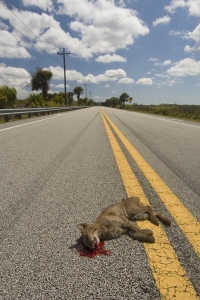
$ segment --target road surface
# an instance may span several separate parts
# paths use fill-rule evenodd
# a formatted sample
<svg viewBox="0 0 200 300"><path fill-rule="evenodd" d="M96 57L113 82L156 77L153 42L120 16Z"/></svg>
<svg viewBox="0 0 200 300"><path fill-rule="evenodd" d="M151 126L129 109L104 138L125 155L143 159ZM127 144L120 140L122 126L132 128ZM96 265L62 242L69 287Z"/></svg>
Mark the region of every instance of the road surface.
<svg viewBox="0 0 200 300"><path fill-rule="evenodd" d="M1 275L0 290L0 299L12 300L21 299L27 300L72 299L132 299L136 300L179 299L199 299L200 293L200 212L200 123L172 119L108 108L94 107L82 110L0 124L0 152L1 156L0 183L0 218L1 236L0 271ZM124 196L139 195L142 201L148 203L171 219L173 224L169 227L152 225L147 221L138 223L139 227L154 229L156 243L151 245L140 243L126 236L105 243L105 247L113 253L109 256L101 256L94 259L80 257L75 248L76 240L80 236L77 224L84 222L92 222L104 207L120 201Z"/></svg>

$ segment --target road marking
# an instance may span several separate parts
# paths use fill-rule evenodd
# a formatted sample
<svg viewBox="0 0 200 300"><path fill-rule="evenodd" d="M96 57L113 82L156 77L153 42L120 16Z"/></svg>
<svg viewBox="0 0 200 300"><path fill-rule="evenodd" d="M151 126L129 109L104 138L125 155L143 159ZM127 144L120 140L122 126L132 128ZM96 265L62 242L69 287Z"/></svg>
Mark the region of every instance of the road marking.
<svg viewBox="0 0 200 300"><path fill-rule="evenodd" d="M106 116L107 120L114 130L124 145L127 149L134 160L143 173L166 207L182 231L185 235L199 257L200 257L200 224L184 205L182 203L178 198L170 189L159 176L143 158L139 153L128 140L120 131L110 119Z"/></svg>
<svg viewBox="0 0 200 300"><path fill-rule="evenodd" d="M2 131L13 129L15 128L24 126L39 122L45 121L50 119L55 118L59 116L64 116L65 114L74 113L75 111L71 112L69 112L61 114L55 114L54 116L50 117L44 119L31 122L27 123L14 126L2 129L0 129L0 133Z"/></svg>
<svg viewBox="0 0 200 300"><path fill-rule="evenodd" d="M31 122L27 123L14 126L2 129L0 129L0 131L10 130L11 129L24 126L39 122L45 121L50 119L53 118L57 117L57 115L55 115L55 116L44 119Z"/></svg>
<svg viewBox="0 0 200 300"><path fill-rule="evenodd" d="M160 117L150 116L144 113L140 113L127 111L125 112L132 113L142 116L142 117L146 117L151 118L158 120L169 122L174 123L178 123L178 124L192 127L196 127L196 128L200 129L200 126L189 124L185 123L181 123L188 120L177 120L177 121L174 119L168 119L163 117L163 118Z"/></svg>
<svg viewBox="0 0 200 300"><path fill-rule="evenodd" d="M178 258L167 237L165 232L161 226L155 226L148 222L148 227L146 221L136 223L142 228L148 228L153 229L156 240L155 244L144 244L144 245L149 261L156 284L160 292L162 299L171 300L171 299L184 300L184 299L197 300L198 298L193 286L187 276L185 271L178 260ZM103 121L111 146L120 172L128 197L135 195L139 196L143 203L150 205L144 193L126 158L111 130L105 117L105 113L101 110L100 110Z"/></svg>

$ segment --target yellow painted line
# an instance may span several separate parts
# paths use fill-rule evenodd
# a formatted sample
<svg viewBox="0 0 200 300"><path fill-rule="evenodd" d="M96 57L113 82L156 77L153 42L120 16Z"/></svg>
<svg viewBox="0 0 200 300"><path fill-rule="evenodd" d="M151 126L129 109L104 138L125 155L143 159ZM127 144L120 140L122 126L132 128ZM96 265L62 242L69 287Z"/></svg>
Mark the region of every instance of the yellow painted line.
<svg viewBox="0 0 200 300"><path fill-rule="evenodd" d="M119 130L111 120L105 115L109 123L112 127L122 142L129 152L132 157L147 179L162 201L178 225L181 229L199 257L200 257L200 224L195 218L170 189L163 181L160 177L151 167L133 146L128 140Z"/></svg>
<svg viewBox="0 0 200 300"><path fill-rule="evenodd" d="M143 243L145 248L156 284L160 292L162 299L167 300L189 300L197 300L198 298L195 290L187 276L185 271L178 260L177 256L168 239L165 232L161 226L155 226L149 222L145 221L136 223L142 228L149 228L153 230L156 241L154 244ZM139 196L142 202L150 205L141 187L128 162L108 124L103 114L102 110L100 110L104 125L113 151L121 175L128 197L136 195Z"/></svg>

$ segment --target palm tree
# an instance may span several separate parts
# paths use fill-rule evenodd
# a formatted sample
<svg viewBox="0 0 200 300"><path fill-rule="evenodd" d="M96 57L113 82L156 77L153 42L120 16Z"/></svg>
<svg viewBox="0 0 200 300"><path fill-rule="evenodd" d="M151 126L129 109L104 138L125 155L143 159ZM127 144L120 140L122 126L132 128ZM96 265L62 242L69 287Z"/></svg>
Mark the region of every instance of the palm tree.
<svg viewBox="0 0 200 300"><path fill-rule="evenodd" d="M71 105L73 105L73 97L74 93L72 92L68 92L67 95L68 99L68 103L69 107Z"/></svg>
<svg viewBox="0 0 200 300"><path fill-rule="evenodd" d="M83 90L84 91L82 87L80 86L78 86L73 89L73 93L77 95L78 105L80 105L80 95L83 94Z"/></svg>
<svg viewBox="0 0 200 300"><path fill-rule="evenodd" d="M127 102L129 98L129 95L126 93L122 93L119 98L121 103L121 107L124 103L125 106L125 102Z"/></svg>
<svg viewBox="0 0 200 300"><path fill-rule="evenodd" d="M35 73L31 74L31 83L32 91L36 91L41 90L45 101L47 101L47 94L49 90L49 82L51 79L53 75L54 74L50 71L46 70L42 70L41 68L37 68Z"/></svg>

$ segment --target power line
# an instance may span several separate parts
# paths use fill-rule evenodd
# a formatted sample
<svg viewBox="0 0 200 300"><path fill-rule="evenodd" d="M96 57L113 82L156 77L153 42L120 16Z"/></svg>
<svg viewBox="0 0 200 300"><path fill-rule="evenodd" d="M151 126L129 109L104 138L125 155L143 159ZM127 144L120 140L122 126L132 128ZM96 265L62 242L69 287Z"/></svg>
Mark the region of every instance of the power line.
<svg viewBox="0 0 200 300"><path fill-rule="evenodd" d="M81 73L82 73L80 69L80 64L78 63L77 62L75 59L73 61L73 57L72 55L69 59L70 63L71 61L72 67L76 70L77 70Z"/></svg>
<svg viewBox="0 0 200 300"><path fill-rule="evenodd" d="M59 53L58 51L57 54L58 55L64 56L63 57L64 71L64 81L65 95L65 103L68 107L68 100L66 96L66 70L65 72L66 68L65 61L65 56L70 54L69 50L68 52L65 52L65 48L63 48L63 52Z"/></svg>
<svg viewBox="0 0 200 300"><path fill-rule="evenodd" d="M2 17L0 15L0 18L10 26L11 26L23 36L33 45L38 48L42 51L45 51L37 45L34 44L30 39L31 38L29 38L20 31L15 27L7 21ZM58 62L60 63L60 61L59 61L53 56L51 56L53 55L47 52L48 56L49 55Z"/></svg>
<svg viewBox="0 0 200 300"><path fill-rule="evenodd" d="M65 45L67 45L63 38L62 37L59 32L56 28L56 27L51 25L51 28L55 29L58 34L58 35L56 35L55 35L52 30L52 34L57 40L58 41L60 40L62 39L62 41L63 41ZM53 51L42 41L40 39L37 35L35 35L33 31L25 24L24 24L20 18L16 16L12 10L11 12L29 29L40 41L41 42L49 49L49 51L53 53ZM81 71L80 72L80 67L77 63L77 62L72 60L71 57L69 59L71 62L73 66L71 66L75 69L79 70L80 73ZM40 33L34 25L30 22L31 25L36 29L39 34L40 34ZM46 25L43 21L41 17L41 22L42 22L45 27ZM31 7L31 3L27 0L26 1ZM37 0L38 4L42 7L41 3ZM22 15L26 17L28 19L25 15L25 14L22 13L22 11L21 11ZM61 28L60 26L61 30L64 30ZM58 37L59 35L59 40L58 40ZM52 14L49 15L52 16ZM59 61L57 60L56 60L57 62ZM41 49L39 46L38 47ZM7 0L9 1L11 0ZM42 18L42 15L41 16ZM54 58L55 60L55 57Z"/></svg>
<svg viewBox="0 0 200 300"><path fill-rule="evenodd" d="M42 49L39 45L37 45L31 41L31 39L24 34L19 30L3 18L2 17L0 18L9 25L11 26L17 31L33 45L37 48L41 50L42 52L46 50ZM41 40L40 40L39 36L38 36L20 19L10 8L10 10L16 18L20 20L24 25L47 49L51 52L54 52ZM71 57L70 59L71 63L75 64L76 62L76 67L74 64L74 68L77 69L80 67L75 60L71 60ZM62 37L59 33L57 29L53 26L52 26L58 33L59 39L60 37L65 44L66 44ZM53 59L60 64L60 60L59 62L52 54L47 51L46 51L49 55L53 56ZM64 75L65 87L65 94L66 92L66 74ZM30 23L37 31L40 35L40 33L34 25L30 22ZM87 97L87 88L85 85L86 91L86 99ZM46 26L46 25L41 18L41 22ZM31 4L30 2L26 0L26 1L30 6ZM22 12L21 10L21 14L28 19ZM38 3L41 7L41 3L37 0ZM17 8L16 7L12 5L12 7L14 7L17 11ZM58 41L57 35L54 35L56 38ZM65 56L63 56L63 60L65 59ZM64 62L64 66L65 68L65 64ZM52 16L51 13L50 15ZM9 1L11 0L7 0ZM63 55L63 53L61 54ZM68 52L67 54L69 54ZM53 32L52 33L53 35Z"/></svg>
<svg viewBox="0 0 200 300"><path fill-rule="evenodd" d="M53 34L53 33L52 31L53 36L57 39L57 41L62 40L67 47L67 45L66 41L64 41L64 40L57 29L55 28L57 27L53 26L51 27L54 28L58 34L58 35ZM72 64L72 66L76 71L76 69L80 72L81 72L80 69L80 67L75 60L74 60L70 57L69 56L69 60ZM41 22L42 22L45 27L46 25L43 21L41 17ZM27 0L26 1L31 7L31 3ZM38 4L42 7L41 3L37 0ZM59 35L59 40L58 39L57 35L58 37ZM60 26L61 30L64 30L61 28ZM51 13L50 16L52 16Z"/></svg>
<svg viewBox="0 0 200 300"><path fill-rule="evenodd" d="M48 48L47 49L51 50L49 51L52 52L52 50L42 41L40 39L26 24L12 11L14 10L10 10L15 16L15 18L16 16L18 20L19 19L24 25L25 27L26 25L26 29L27 27L29 31L33 33L36 38L42 43L43 43L44 46ZM57 61L58 63L58 60Z"/></svg>
<svg viewBox="0 0 200 300"><path fill-rule="evenodd" d="M66 43L62 37L59 33L60 32L56 29L57 28L51 25L51 27L52 27L57 31L58 35L62 40L64 43L65 45ZM46 26L46 25L43 21L41 17L41 20L44 26ZM37 0L38 4L42 7L41 3ZM26 0L27 4L28 2L31 7L31 3L27 0ZM57 35L54 35L54 36L58 41ZM52 16L51 13L50 16Z"/></svg>
<svg viewBox="0 0 200 300"><path fill-rule="evenodd" d="M37 0L38 4L42 7L41 3Z"/></svg>

